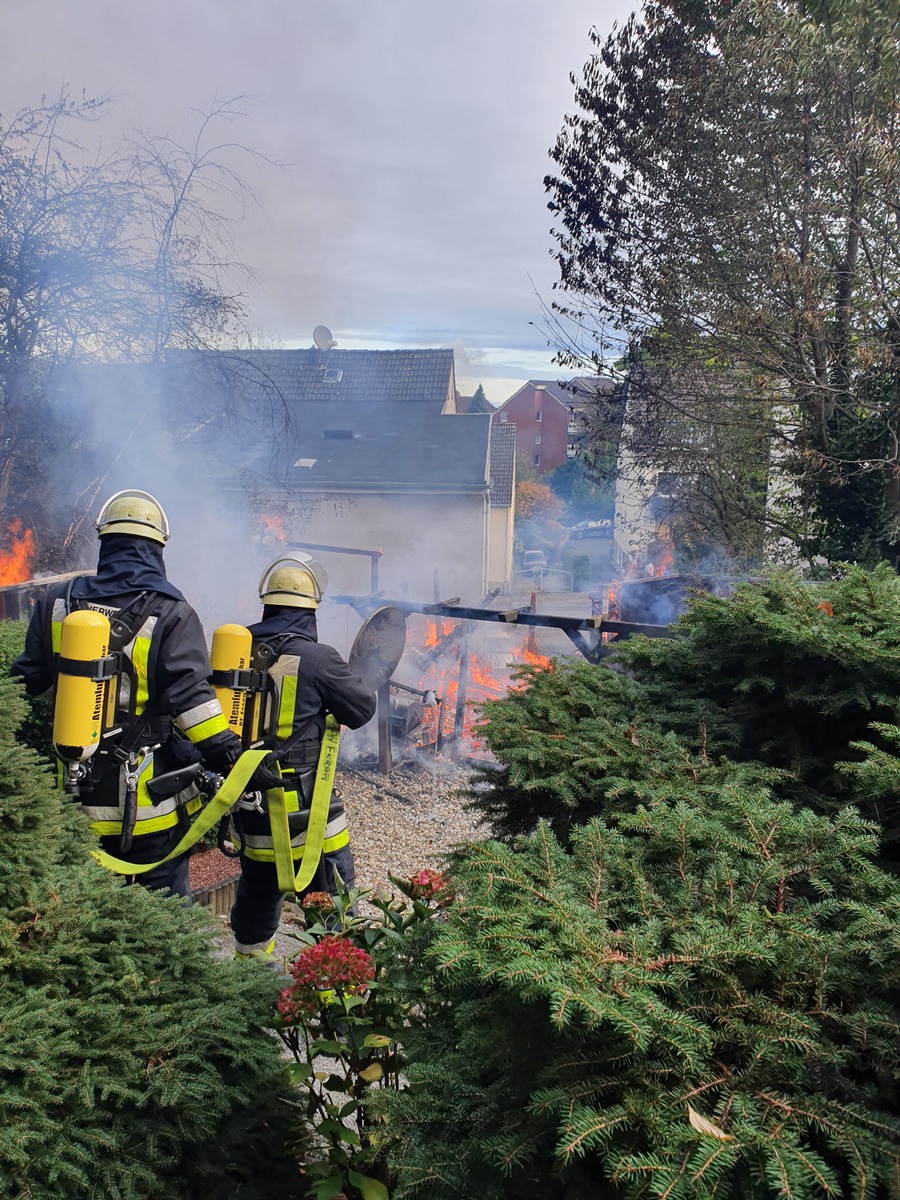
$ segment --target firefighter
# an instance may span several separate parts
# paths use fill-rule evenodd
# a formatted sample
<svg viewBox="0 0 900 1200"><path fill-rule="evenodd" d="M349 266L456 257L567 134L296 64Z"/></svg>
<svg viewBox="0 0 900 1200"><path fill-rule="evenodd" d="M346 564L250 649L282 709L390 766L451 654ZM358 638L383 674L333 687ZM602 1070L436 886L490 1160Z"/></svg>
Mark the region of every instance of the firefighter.
<svg viewBox="0 0 900 1200"><path fill-rule="evenodd" d="M328 582L322 566L306 554L277 560L264 570L258 591L264 607L261 621L249 627L253 640L252 666L267 672L271 685L269 695L275 737L269 744L281 766L295 868L303 856L317 766L327 713L343 725L356 729L372 718L376 707L375 695L352 671L334 648L318 643L316 611ZM241 877L230 917L237 956L271 954L284 897L278 885L271 829L266 813L240 810L232 818L232 838L241 848ZM355 871L345 813L339 796L332 793L322 853L308 890L336 893L335 870L347 887L355 885Z"/></svg>
<svg viewBox="0 0 900 1200"><path fill-rule="evenodd" d="M210 683L211 670L201 622L180 591L168 581L162 554L170 529L162 505L147 492L128 490L116 493L102 507L96 526L100 544L96 576L85 575L53 587L38 600L27 631L24 651L10 671L23 677L28 694L39 695L53 689L62 677L58 664L64 619L71 612L85 610L102 613L113 622L110 649L121 650L121 670L110 686L117 686L116 729L88 760L76 792L104 851L134 864L157 863L174 847L200 801L193 785L163 800L153 800L146 785L154 777L202 759L208 768L223 775L241 754L240 740L228 727ZM184 855L135 877L143 886L186 897L189 893L188 857Z"/></svg>

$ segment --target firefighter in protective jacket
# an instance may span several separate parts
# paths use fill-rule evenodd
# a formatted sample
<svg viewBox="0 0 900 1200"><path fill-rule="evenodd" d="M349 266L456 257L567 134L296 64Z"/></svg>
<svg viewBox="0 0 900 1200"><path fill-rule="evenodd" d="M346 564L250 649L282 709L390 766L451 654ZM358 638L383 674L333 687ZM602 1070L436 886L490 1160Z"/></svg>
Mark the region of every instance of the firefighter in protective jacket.
<svg viewBox="0 0 900 1200"><path fill-rule="evenodd" d="M38 601L28 627L24 651L11 668L23 678L29 695L43 694L56 685L64 619L71 611L92 610L112 620L120 636L122 671L117 680L116 732L106 737L90 760L77 792L104 850L133 864L158 862L173 848L200 801L193 786L163 800L153 800L146 785L154 777L201 759L212 770L224 774L240 755L240 741L228 727L210 682L211 671L203 629L196 613L166 576L162 550L170 532L163 507L148 493L130 489L112 496L103 506L97 524L100 547L97 572L54 587ZM189 892L187 855L135 877L145 886L187 896Z"/></svg>
<svg viewBox="0 0 900 1200"><path fill-rule="evenodd" d="M248 627L253 638L253 667L267 671L270 682L269 702L274 740L269 744L280 764L287 805L292 855L296 864L303 856L317 766L327 713L349 728L359 728L374 716L376 697L351 670L335 649L317 641L316 610L328 583L321 564L303 554L271 563L261 578L259 592L264 608L261 621ZM239 811L231 836L241 847L242 874L231 916L236 953L243 955L271 951L284 897L278 886L270 824L265 812ZM355 872L346 818L340 796L331 797L322 855L308 890L336 892L335 869L347 886L354 886Z"/></svg>

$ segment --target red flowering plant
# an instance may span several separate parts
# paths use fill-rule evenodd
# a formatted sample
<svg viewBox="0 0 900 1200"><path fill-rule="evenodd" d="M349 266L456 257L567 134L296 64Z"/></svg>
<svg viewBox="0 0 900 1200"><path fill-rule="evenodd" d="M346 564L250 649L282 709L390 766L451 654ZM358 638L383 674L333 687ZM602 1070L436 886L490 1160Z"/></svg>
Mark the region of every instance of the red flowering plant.
<svg viewBox="0 0 900 1200"><path fill-rule="evenodd" d="M337 893L311 892L301 898L304 926L288 931L302 946L290 967L290 979L279 996L274 1024L294 1059L289 1068L291 1081L304 1091L304 1101L298 1108L306 1125L306 1138L321 1147L321 1160L305 1162L310 1196L325 1200L344 1195L349 1200L387 1200L391 1174L383 1148L383 1123L366 1106L370 1090L402 1087L404 1031L427 1020L428 1000L412 983L413 974L407 967L424 951L432 923L453 899L452 887L440 872L425 868L408 879L389 877L400 894L382 894L369 889L347 889L337 877Z"/></svg>

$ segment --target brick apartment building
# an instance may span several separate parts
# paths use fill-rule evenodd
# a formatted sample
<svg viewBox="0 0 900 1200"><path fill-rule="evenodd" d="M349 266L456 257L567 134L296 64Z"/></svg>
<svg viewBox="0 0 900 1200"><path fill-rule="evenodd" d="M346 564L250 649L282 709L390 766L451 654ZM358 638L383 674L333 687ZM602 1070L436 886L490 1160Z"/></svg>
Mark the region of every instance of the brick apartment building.
<svg viewBox="0 0 900 1200"><path fill-rule="evenodd" d="M577 378L565 382L556 380L530 380L496 410L492 418L494 424L514 424L517 430L516 449L520 461L528 461L538 473L545 474L554 470L569 458L577 456L580 442L585 432L583 413L586 405L598 392L607 392L612 386L611 381L598 378Z"/></svg>

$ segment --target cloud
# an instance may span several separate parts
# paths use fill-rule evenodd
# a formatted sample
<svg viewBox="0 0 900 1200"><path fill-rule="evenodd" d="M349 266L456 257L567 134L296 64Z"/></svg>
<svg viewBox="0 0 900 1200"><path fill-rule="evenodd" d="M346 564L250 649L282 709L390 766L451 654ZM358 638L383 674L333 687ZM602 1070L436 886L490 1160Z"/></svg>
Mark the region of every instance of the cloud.
<svg viewBox="0 0 900 1200"><path fill-rule="evenodd" d="M6 5L0 24L7 55L0 104L5 113L58 92L61 85L116 97L114 122L188 137L216 97L252 95L251 118L226 132L285 164L284 170L244 163L243 168L260 201L234 232L241 255L257 272L247 291L254 326L282 344L308 344L314 324L329 323L341 344L460 345L461 386L474 385L488 366L511 379L553 374L534 287L548 300L555 276L542 178L550 168L547 152L573 103L569 72L578 72L591 51L587 31L595 21L604 30L633 7L625 1L459 0L453 5L422 4L421 0L336 0L316 6L299 0L259 0L251 7L233 0L157 0L147 5L112 5L103 0L61 6L54 0L33 0L27 5Z"/></svg>

